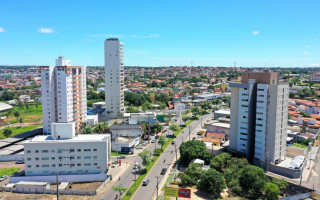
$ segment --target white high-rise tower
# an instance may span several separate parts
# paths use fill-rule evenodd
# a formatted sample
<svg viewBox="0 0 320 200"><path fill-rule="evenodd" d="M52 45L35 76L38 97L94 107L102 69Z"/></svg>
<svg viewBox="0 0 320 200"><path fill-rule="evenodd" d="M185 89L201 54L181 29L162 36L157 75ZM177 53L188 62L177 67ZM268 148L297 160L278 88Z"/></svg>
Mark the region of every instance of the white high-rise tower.
<svg viewBox="0 0 320 200"><path fill-rule="evenodd" d="M115 118L123 115L124 111L124 93L123 89L124 83L124 56L123 43L116 38L110 38L106 40L104 45L105 49L105 90L106 114L108 118Z"/></svg>
<svg viewBox="0 0 320 200"><path fill-rule="evenodd" d="M55 122L75 122L76 131L79 132L81 122L86 122L87 114L86 84L86 67L82 66L71 66L71 61L67 60L60 56L56 61L56 66L40 66L41 78L42 104L43 118L43 132L46 134L51 134L51 124Z"/></svg>

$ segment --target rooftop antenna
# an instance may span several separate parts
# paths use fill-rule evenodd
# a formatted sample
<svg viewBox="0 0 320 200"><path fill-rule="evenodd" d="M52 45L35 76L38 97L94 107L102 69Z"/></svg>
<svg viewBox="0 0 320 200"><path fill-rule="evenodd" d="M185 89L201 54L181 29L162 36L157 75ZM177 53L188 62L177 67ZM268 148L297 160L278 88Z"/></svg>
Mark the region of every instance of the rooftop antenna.
<svg viewBox="0 0 320 200"><path fill-rule="evenodd" d="M234 68L236 68L236 61L234 61Z"/></svg>
<svg viewBox="0 0 320 200"><path fill-rule="evenodd" d="M193 67L193 61L191 61L191 67Z"/></svg>
<svg viewBox="0 0 320 200"><path fill-rule="evenodd" d="M268 67L267 60L266 62L266 69Z"/></svg>

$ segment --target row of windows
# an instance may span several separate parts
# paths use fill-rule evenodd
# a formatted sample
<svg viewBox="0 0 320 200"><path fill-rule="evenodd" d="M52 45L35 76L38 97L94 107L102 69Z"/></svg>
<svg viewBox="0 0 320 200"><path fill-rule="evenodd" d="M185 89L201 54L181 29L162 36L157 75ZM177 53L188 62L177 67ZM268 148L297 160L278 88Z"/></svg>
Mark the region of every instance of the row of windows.
<svg viewBox="0 0 320 200"><path fill-rule="evenodd" d="M66 159L66 158L71 160L76 158L74 157L76 156L65 157L59 156L58 158L59 160ZM97 159L97 156L85 156L82 158L87 159L89 159L94 158L92 159ZM42 157L41 160L49 160L49 157ZM57 158L55 157L51 157L51 160L55 160ZM28 162L29 161L33 160L31 158L27 158ZM81 159L81 156L77 156L77 159ZM36 157L35 160L39 160L39 157Z"/></svg>
<svg viewBox="0 0 320 200"><path fill-rule="evenodd" d="M75 167L75 164L73 163L71 164L58 164L57 166L61 167L63 166L67 166L69 165L71 167ZM46 164L45 165L41 165L42 168L47 168L51 165ZM85 163L82 165L87 166L91 166L91 163ZM27 165L27 168L31 168L33 166L31 165ZM56 167L56 164L52 164L51 167ZM41 166L39 165L35 165L36 168L38 168ZM81 163L79 163L76 165L80 167L81 165ZM97 166L97 163L93 163L93 166Z"/></svg>
<svg viewBox="0 0 320 200"><path fill-rule="evenodd" d="M62 151L76 152L75 151L75 149L61 149L57 150L57 153L62 153ZM49 153L49 150L41 150L41 153ZM91 149L83 149L84 152L91 152L91 150ZM77 149L77 152L81 152L83 150L81 149ZM35 153L39 153L40 152L39 150L35 150ZM31 153L31 150L27 150L27 153ZM51 153L55 153L55 150L51 150ZM93 152L94 150L96 153L97 149L92 149Z"/></svg>

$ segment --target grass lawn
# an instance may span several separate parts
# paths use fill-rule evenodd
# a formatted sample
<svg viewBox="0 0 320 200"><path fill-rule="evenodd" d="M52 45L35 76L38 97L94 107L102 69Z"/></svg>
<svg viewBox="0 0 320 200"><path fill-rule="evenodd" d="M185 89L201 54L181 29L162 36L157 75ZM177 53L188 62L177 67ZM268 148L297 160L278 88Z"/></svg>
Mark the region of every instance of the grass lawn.
<svg viewBox="0 0 320 200"><path fill-rule="evenodd" d="M19 169L15 167L11 167L13 168L8 168L0 169L0 177L5 176L3 175L8 175L9 176L13 174L14 173L19 171Z"/></svg>
<svg viewBox="0 0 320 200"><path fill-rule="evenodd" d="M303 148L306 149L307 147L307 146L302 144L296 143L291 144L295 147Z"/></svg>
<svg viewBox="0 0 320 200"><path fill-rule="evenodd" d="M2 116L7 116L8 120L9 118L11 124L18 123L17 119L14 115L14 114L17 110L20 114L19 118L23 118L23 122L25 123L29 123L37 121L40 121L42 118L42 106L41 104L37 106L35 105L29 105L29 106L28 110L26 106L23 106L23 110L22 108L21 110L19 106L14 106L13 109L8 111L4 112L1 113Z"/></svg>
<svg viewBox="0 0 320 200"><path fill-rule="evenodd" d="M145 178L148 174L150 170L151 170L153 166L156 163L157 159L161 156L154 156L153 159L153 161L146 167L147 171L147 173L139 175L136 181L136 185L133 183L129 189L126 192L131 191L128 193L132 195L127 195L127 192L122 198L122 200L130 200L132 196L133 196L135 192L142 183ZM165 144L163 146L163 152L170 143L171 145L172 140L176 139L174 138L169 138ZM180 128L179 130L174 133L174 136L176 136L185 128ZM195 120L191 120L187 122L186 125L187 126Z"/></svg>
<svg viewBox="0 0 320 200"><path fill-rule="evenodd" d="M43 125L34 125L30 126L25 126L19 127L15 127L7 128L11 130L12 130L12 134L8 137L12 137L21 133L29 131L42 126ZM2 139L6 138L3 134L4 129L1 129L0 132L0 138Z"/></svg>
<svg viewBox="0 0 320 200"><path fill-rule="evenodd" d="M130 154L127 153L118 153L118 156L122 156L122 155L126 156ZM115 152L111 152L111 156L117 156L117 153Z"/></svg>

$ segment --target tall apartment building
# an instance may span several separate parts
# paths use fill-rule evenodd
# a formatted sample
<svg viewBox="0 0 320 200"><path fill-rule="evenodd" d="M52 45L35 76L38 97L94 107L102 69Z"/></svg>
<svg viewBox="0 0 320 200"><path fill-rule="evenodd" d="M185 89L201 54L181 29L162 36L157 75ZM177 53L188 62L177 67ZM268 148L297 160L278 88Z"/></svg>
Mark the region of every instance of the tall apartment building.
<svg viewBox="0 0 320 200"><path fill-rule="evenodd" d="M310 74L310 79L309 77L310 81L311 82L315 82L319 83L320 81L320 73L318 72L319 73L314 73Z"/></svg>
<svg viewBox="0 0 320 200"><path fill-rule="evenodd" d="M51 134L51 124L54 122L75 122L77 133L80 129L80 123L86 121L87 113L86 90L86 67L82 66L71 66L70 60L67 60L60 56L56 61L56 66L40 66L41 78L42 104L43 118L43 130L44 134Z"/></svg>
<svg viewBox="0 0 320 200"><path fill-rule="evenodd" d="M67 123L52 123L52 135L37 136L23 144L24 146L25 176L39 176L54 175L57 173L66 175L79 174L95 174L104 173L107 168L111 152L111 138L110 134L93 134L87 135L83 134L77 135L75 133L75 122L71 122Z"/></svg>
<svg viewBox="0 0 320 200"><path fill-rule="evenodd" d="M114 38L110 38L105 41L104 45L105 51L105 94L106 110L106 114L108 118L115 118L124 114L124 93L123 89L124 83L124 56L123 43L118 40L119 39Z"/></svg>
<svg viewBox="0 0 320 200"><path fill-rule="evenodd" d="M230 142L229 149L246 155L249 160L254 160L266 162L279 163L285 159L286 151L287 124L288 118L288 98L289 88L287 84L278 84L278 74L270 72L255 72L251 73L242 73L242 83L230 83L229 85L231 89L231 111Z"/></svg>

